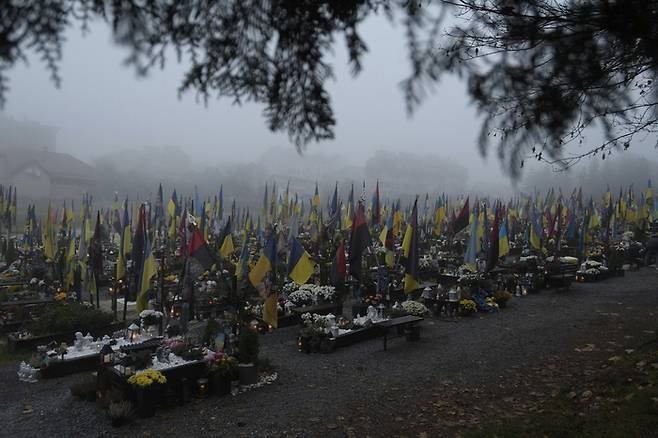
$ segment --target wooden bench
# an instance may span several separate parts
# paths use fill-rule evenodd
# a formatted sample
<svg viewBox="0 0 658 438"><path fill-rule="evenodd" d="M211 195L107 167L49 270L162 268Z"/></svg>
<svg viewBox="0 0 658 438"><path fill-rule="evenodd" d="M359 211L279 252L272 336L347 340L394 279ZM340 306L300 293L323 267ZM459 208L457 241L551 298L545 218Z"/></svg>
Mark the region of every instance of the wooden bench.
<svg viewBox="0 0 658 438"><path fill-rule="evenodd" d="M576 274L578 270L578 264L571 264L561 263L558 265L547 266L545 272L545 281L547 287L554 287L560 290L569 290L571 284L576 278Z"/></svg>
<svg viewBox="0 0 658 438"><path fill-rule="evenodd" d="M420 328L416 325L425 319L424 318L410 315L394 318L374 324L380 331L383 337L384 351L387 351L387 346L389 338L394 338L404 336L406 337L408 341L415 341L419 339L420 335Z"/></svg>

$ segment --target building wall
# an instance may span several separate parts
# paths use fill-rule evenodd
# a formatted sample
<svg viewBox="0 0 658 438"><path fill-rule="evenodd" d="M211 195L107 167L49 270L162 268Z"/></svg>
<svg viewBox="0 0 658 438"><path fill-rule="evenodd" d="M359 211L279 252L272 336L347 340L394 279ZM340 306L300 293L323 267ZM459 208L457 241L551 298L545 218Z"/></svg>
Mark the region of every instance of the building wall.
<svg viewBox="0 0 658 438"><path fill-rule="evenodd" d="M77 201L82 197L83 193L88 192L93 188L91 184L85 184L81 182L72 182L53 180L50 187L50 195L51 199L61 201L69 201L73 199Z"/></svg>
<svg viewBox="0 0 658 438"><path fill-rule="evenodd" d="M30 165L14 175L12 179L11 183L18 188L18 197L36 201L50 198L51 188L51 184L50 177L38 166L34 165Z"/></svg>

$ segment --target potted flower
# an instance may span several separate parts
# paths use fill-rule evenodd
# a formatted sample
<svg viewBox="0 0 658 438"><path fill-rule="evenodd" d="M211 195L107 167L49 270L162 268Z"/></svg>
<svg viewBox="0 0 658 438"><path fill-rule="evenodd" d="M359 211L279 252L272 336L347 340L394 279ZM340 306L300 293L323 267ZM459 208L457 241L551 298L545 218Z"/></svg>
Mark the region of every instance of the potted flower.
<svg viewBox="0 0 658 438"><path fill-rule="evenodd" d="M500 290L496 292L495 291L494 298L495 302L497 303L500 308L505 308L507 304L507 303L512 296L513 295L509 292L505 290Z"/></svg>
<svg viewBox="0 0 658 438"><path fill-rule="evenodd" d="M160 386L166 383L167 379L161 372L151 369L147 369L129 377L128 382L135 389L137 404L137 412L141 418L154 416L155 412L155 406Z"/></svg>
<svg viewBox="0 0 658 438"><path fill-rule="evenodd" d="M468 316L476 312L477 310L476 305L474 301L470 299L463 299L459 301L459 311L460 315L464 316Z"/></svg>
<svg viewBox="0 0 658 438"><path fill-rule="evenodd" d="M235 358L219 351L213 355L208 361L208 369L210 376L211 387L216 394L221 396L229 394L231 389L231 381L235 379L238 375L238 364Z"/></svg>
<svg viewBox="0 0 658 438"><path fill-rule="evenodd" d="M240 385L249 385L257 383L258 379L257 361L259 352L259 340L257 328L255 329L251 327L243 327L240 333L238 344L238 353L239 365L238 365Z"/></svg>
<svg viewBox="0 0 658 438"><path fill-rule="evenodd" d="M148 309L144 310L140 313L141 324L145 329L151 336L156 336L158 328L162 323L163 313L155 310Z"/></svg>

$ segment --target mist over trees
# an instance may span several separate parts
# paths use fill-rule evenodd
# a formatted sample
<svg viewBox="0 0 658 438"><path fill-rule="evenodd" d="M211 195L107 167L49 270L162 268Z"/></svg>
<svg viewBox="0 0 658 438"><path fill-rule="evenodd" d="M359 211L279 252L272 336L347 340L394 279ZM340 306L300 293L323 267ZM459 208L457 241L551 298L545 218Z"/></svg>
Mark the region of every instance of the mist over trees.
<svg viewBox="0 0 658 438"><path fill-rule="evenodd" d="M171 2L62 0L9 2L0 9L0 107L9 91L8 70L35 54L48 69L56 86L61 82L59 67L67 28L80 24L86 30L92 20L103 20L111 27L114 41L127 51L126 63L141 75L166 65L173 57L186 63L178 92L193 92L202 102L218 96L239 104L250 100L262 104L264 120L273 132L285 132L300 151L310 142L334 139L336 120L327 84L335 77L329 55L339 43L345 45L352 75L360 73L368 47L360 32L367 17L380 14L404 26L410 71L400 86L409 113L414 111L447 73L467 79L469 96L483 119L479 144L482 154L493 148L510 175L517 178L529 158L567 168L584 157L628 148L635 134L655 133L658 126L656 75L658 60L658 1L638 0L613 1L495 0L400 0L396 1L236 0L217 2ZM585 132L594 127L606 137L581 151L569 152L567 145L581 143ZM450 24L444 21L448 15L456 17Z"/></svg>
<svg viewBox="0 0 658 438"><path fill-rule="evenodd" d="M610 187L613 193L618 194L620 189L627 191L631 185L636 192L642 191L646 188L648 180L658 178L658 161L649 160L634 154L628 153L619 156L614 160L592 160L578 167L566 172L557 172L545 166L536 166L524 174L523 182L519 185L519 189L526 193L532 193L535 189L544 192L550 187L561 188L565 195L569 195L574 188L582 187L583 193L587 196L600 197Z"/></svg>
<svg viewBox="0 0 658 438"><path fill-rule="evenodd" d="M610 187L616 194L621 186L626 191L631 184L637 190L644 190L648 179L658 177L658 162L647 160L629 153L608 161L593 160L587 165L561 172L556 172L545 166L536 165L528 169L521 182L516 186L469 173L465 166L451 159L434 155L419 155L407 152L376 151L362 166L349 164L344 157L319 153L301 156L292 149L283 147L272 147L257 160L245 163L196 162L179 147L149 147L128 151L119 151L104 155L94 161L97 174L96 199L102 202L110 202L117 191L119 198L154 198L160 182L167 197L175 187L178 194L193 195L196 186L200 199L217 195L221 184L226 204L235 199L238 205L260 211L266 182L271 193L273 182L280 194L289 185L291 194L298 194L306 203L313 194L317 181L324 206L330 197L337 182L340 197L346 200L352 183L356 198L361 194L363 182L366 182L366 199L369 199L378 180L382 199L410 202L416 195L423 196L426 192L432 197L445 193L450 196L470 194L481 196L512 196L520 193L545 192L549 187L560 188L566 196L575 188L582 187L584 195L598 197Z"/></svg>
<svg viewBox="0 0 658 438"><path fill-rule="evenodd" d="M235 198L238 204L260 209L265 183L271 191L272 183L276 183L278 191L284 190L289 183L291 193L296 193L303 198L311 198L317 181L323 199L327 200L337 182L342 198L347 198L350 187L354 183L355 196L359 196L365 181L368 200L378 180L381 196L390 199L410 199L417 194L464 193L468 178L468 173L465 167L452 160L433 155L421 156L410 153L377 152L361 166L347 164L345 158L336 155L312 154L301 156L291 149L282 147L272 147L257 160L247 163L196 163L179 147L170 146L166 147L151 147L113 152L98 158L94 161L97 173L96 198L105 201L112 200L116 191L119 197L152 197L157 192L158 183L162 183L167 194L175 188L179 194L193 194L196 185L200 198L217 195L222 184L226 203Z"/></svg>

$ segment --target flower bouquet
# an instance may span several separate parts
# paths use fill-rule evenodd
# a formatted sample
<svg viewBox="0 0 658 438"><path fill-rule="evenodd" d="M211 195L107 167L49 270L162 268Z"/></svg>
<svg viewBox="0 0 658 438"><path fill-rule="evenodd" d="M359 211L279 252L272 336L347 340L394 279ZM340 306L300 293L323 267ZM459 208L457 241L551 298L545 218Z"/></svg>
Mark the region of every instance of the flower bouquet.
<svg viewBox="0 0 658 438"><path fill-rule="evenodd" d="M513 295L509 292L505 290L499 290L494 294L493 298L500 308L502 308L506 307L507 303L512 296Z"/></svg>
<svg viewBox="0 0 658 438"><path fill-rule="evenodd" d="M459 301L459 311L460 315L464 316L468 316L476 312L477 310L476 304L473 300L467 299L463 299Z"/></svg>
<svg viewBox="0 0 658 438"><path fill-rule="evenodd" d="M235 357L219 352L212 355L207 362L207 366L210 377L211 385L215 393L219 395L226 395L230 393L231 385L231 381L237 379L239 373L238 362Z"/></svg>
<svg viewBox="0 0 658 438"><path fill-rule="evenodd" d="M158 396L158 389L167 382L166 377L160 372L152 369L139 372L128 378L128 383L135 388L137 404L137 412L141 418L154 416L155 412L155 407Z"/></svg>
<svg viewBox="0 0 658 438"><path fill-rule="evenodd" d="M408 300L401 303L402 308L405 313L409 315L418 316L423 316L430 312L427 307L423 304L412 300Z"/></svg>

